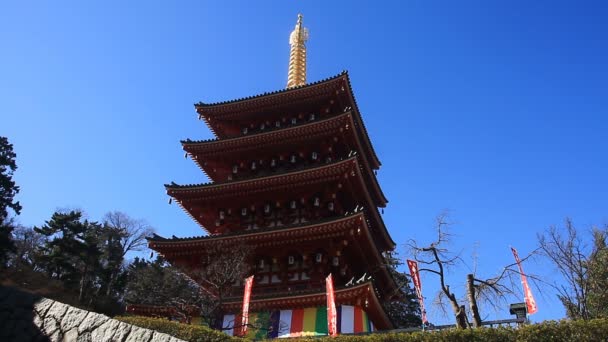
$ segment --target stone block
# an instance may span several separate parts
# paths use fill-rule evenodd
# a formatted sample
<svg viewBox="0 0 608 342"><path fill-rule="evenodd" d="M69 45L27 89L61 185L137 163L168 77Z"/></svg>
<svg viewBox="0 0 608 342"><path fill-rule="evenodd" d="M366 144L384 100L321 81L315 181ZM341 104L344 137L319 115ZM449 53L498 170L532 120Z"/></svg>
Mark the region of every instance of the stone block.
<svg viewBox="0 0 608 342"><path fill-rule="evenodd" d="M111 341L118 327L119 321L109 319L100 326L91 331L91 338L95 341Z"/></svg>
<svg viewBox="0 0 608 342"><path fill-rule="evenodd" d="M148 342L152 337L153 331L151 330L133 326L125 342L141 342L139 341Z"/></svg>
<svg viewBox="0 0 608 342"><path fill-rule="evenodd" d="M65 313L61 322L61 327L62 331L68 331L79 326L84 320L88 316L88 311L83 310L70 306Z"/></svg>
<svg viewBox="0 0 608 342"><path fill-rule="evenodd" d="M119 321L112 339L116 341L124 341L129 334L131 330L132 326L123 322Z"/></svg>
<svg viewBox="0 0 608 342"><path fill-rule="evenodd" d="M86 316L78 327L79 333L87 332L91 332L95 329L103 324L110 319L109 317L91 312L88 312Z"/></svg>
<svg viewBox="0 0 608 342"><path fill-rule="evenodd" d="M40 316L44 317L46 314L49 308L53 305L55 301L50 299L44 298L43 298L39 300L34 304L34 309Z"/></svg>

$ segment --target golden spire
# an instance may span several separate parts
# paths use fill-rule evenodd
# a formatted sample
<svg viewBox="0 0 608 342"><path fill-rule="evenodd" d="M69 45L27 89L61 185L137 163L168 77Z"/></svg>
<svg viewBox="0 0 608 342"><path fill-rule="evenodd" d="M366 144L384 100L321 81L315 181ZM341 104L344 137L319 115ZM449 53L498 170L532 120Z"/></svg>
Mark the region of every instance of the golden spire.
<svg viewBox="0 0 608 342"><path fill-rule="evenodd" d="M291 47L290 52L290 56L287 87L289 88L306 84L306 48L305 43L308 39L308 29L302 26L302 14L298 14L298 19L293 32L291 33L289 42Z"/></svg>

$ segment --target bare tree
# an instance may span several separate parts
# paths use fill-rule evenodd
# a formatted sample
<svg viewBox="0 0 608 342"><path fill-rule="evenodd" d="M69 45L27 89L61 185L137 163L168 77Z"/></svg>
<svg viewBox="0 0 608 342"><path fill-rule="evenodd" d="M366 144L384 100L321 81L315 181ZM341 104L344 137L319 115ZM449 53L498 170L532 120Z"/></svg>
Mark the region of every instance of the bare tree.
<svg viewBox="0 0 608 342"><path fill-rule="evenodd" d="M103 223L112 228L118 229L123 233L120 242L122 248L123 258L128 252L135 251L142 251L147 245L146 237L150 236L154 233L154 229L144 220L134 219L122 212L118 211L113 211L106 214L103 219Z"/></svg>
<svg viewBox="0 0 608 342"><path fill-rule="evenodd" d="M11 266L18 268L25 266L35 271L39 270L36 263L36 256L40 253L39 246L43 245L46 241L46 237L43 235L37 232L32 228L18 225L13 232L13 238L16 250L14 254L11 257L10 262Z"/></svg>
<svg viewBox="0 0 608 342"><path fill-rule="evenodd" d="M586 251L588 247L581 239L571 220L568 217L565 222L565 232L563 233L555 226L550 227L545 233L538 236L539 244L545 255L551 260L565 280L567 285L555 286L558 292L558 296L566 308L568 317L587 319L589 318L587 306L588 290L587 273L587 269L586 265L587 261Z"/></svg>
<svg viewBox="0 0 608 342"><path fill-rule="evenodd" d="M249 270L247 261L252 253L252 248L242 243L229 243L220 241L205 251L205 255L202 258L202 267L197 270L196 275L204 290L205 298L201 307L201 316L206 318L211 325L220 326L219 320L223 314L221 307L225 298L231 295L232 287L236 284L242 283ZM222 327L222 329L228 329L232 327Z"/></svg>
<svg viewBox="0 0 608 342"><path fill-rule="evenodd" d="M115 252L119 254L113 258L107 258L110 260L115 260L118 264L113 266L109 275L108 284L106 288L106 296L109 296L117 277L121 270L122 263L127 253L135 251L140 251L147 247L147 242L146 237L151 236L154 232L153 228L145 221L132 218L123 212L117 211L107 212L103 219L105 233L104 238L107 245L117 245L119 249Z"/></svg>
<svg viewBox="0 0 608 342"><path fill-rule="evenodd" d="M465 307L454 292L446 282L446 272L451 269L464 264L460 254L451 253L446 247L451 238L448 229L452 224L446 211L436 216L437 239L428 246L419 246L414 240L410 240L408 245L413 254L415 260L422 265L419 271L437 275L439 279L440 290L436 297L435 303L446 313L446 298L454 315L457 327L461 329L471 327L467 315ZM485 279L477 277L475 271L466 275L466 300L469 304L473 323L472 327L481 327L482 321L479 311L478 301L497 308L501 304L506 302L506 298L514 293L515 276L521 275L519 271L515 268L516 262L504 267L500 274L492 278ZM522 259L524 261L536 253L534 252Z"/></svg>

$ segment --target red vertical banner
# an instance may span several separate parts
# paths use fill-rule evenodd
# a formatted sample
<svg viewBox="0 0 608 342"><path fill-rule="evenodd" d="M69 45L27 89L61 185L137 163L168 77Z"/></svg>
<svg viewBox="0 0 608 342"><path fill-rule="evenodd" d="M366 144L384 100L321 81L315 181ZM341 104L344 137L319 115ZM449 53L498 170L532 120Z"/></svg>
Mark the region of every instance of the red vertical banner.
<svg viewBox="0 0 608 342"><path fill-rule="evenodd" d="M413 260L407 260L407 262L415 289L419 302L422 315L422 321L425 325L428 322L421 289L421 284L418 266L417 262Z"/></svg>
<svg viewBox="0 0 608 342"><path fill-rule="evenodd" d="M239 334L244 337L247 331L248 321L249 305L254 276L253 275L245 279L245 286L243 303L242 312L241 333Z"/></svg>
<svg viewBox="0 0 608 342"><path fill-rule="evenodd" d="M515 250L512 246L511 249L519 269L521 277L524 293L525 300L527 308L527 313L532 314L536 313L538 309L535 301L529 286L526 275L524 273L522 265L516 249Z"/></svg>
<svg viewBox="0 0 608 342"><path fill-rule="evenodd" d="M327 312L328 332L331 337L337 336L337 312L335 302L334 288L332 274L331 276L331 272L326 278L326 283L327 305Z"/></svg>

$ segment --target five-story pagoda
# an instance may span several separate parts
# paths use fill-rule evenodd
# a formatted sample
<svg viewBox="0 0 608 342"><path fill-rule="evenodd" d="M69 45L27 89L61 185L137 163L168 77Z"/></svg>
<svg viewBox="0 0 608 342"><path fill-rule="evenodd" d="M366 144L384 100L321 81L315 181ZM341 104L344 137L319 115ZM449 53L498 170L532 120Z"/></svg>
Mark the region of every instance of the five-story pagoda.
<svg viewBox="0 0 608 342"><path fill-rule="evenodd" d="M335 298L338 309L338 332L353 333L392 328L392 324L381 304L399 293L381 255L395 246L377 209L387 203L374 174L380 166L357 107L347 72L319 82L306 84L306 57L305 42L309 36L300 16L290 39L291 50L287 89L237 100L211 104L199 103L195 105L199 118L204 120L218 139L202 141L182 140L183 149L211 179L211 183L192 185L166 184L167 192L209 235L198 237L170 239L154 236L148 244L174 265L193 270L202 267L201 259L214 245L247 244L253 251L248 264L249 273L255 275L250 304L249 322L256 321L262 333L271 338L327 333L325 278L331 272L335 283ZM237 282L222 303L224 327L230 335L242 305L243 283Z"/></svg>

